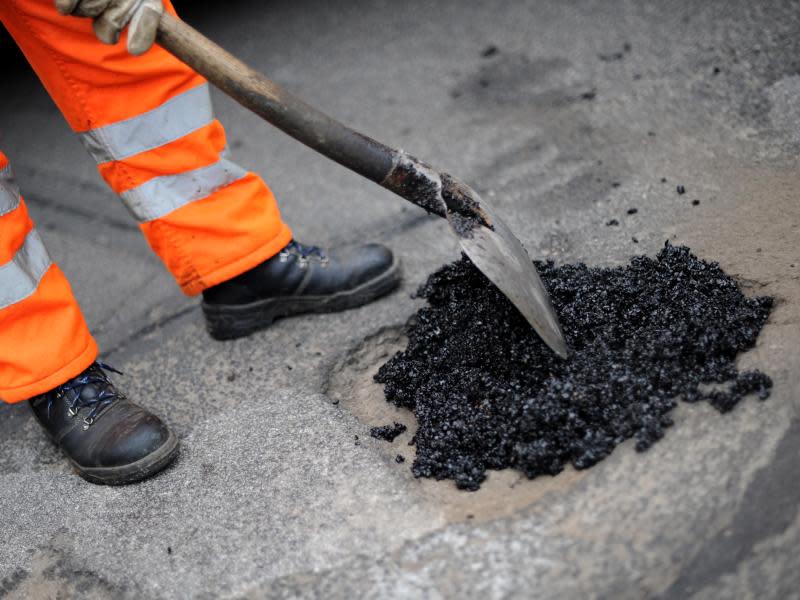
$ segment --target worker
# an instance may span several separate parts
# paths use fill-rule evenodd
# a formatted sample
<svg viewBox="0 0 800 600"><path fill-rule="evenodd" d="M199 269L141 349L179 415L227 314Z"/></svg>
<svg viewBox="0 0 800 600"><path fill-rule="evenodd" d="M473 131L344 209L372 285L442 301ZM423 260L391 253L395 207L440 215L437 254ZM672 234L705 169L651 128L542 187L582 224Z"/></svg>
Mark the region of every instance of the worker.
<svg viewBox="0 0 800 600"><path fill-rule="evenodd" d="M295 241L289 227L282 221L274 195L259 176L241 167L230 157L223 127L213 116L207 81L154 43L161 12L175 10L167 0L20 0L0 1L0 19L25 55L59 109L99 167L99 173L135 219L149 244L187 295L203 295L202 308L210 335L217 339L239 338L269 326L275 318L310 312L331 312L359 306L393 290L400 281L400 266L388 248L372 243L347 252L327 251ZM98 349L63 272L53 263L31 219L6 156L0 153L0 399L9 403L28 402L36 418L83 478L96 483L123 484L141 480L160 471L177 456L178 440L160 418L127 398L108 377L114 369L97 361ZM108 295L114 290L101 288L94 293Z"/></svg>

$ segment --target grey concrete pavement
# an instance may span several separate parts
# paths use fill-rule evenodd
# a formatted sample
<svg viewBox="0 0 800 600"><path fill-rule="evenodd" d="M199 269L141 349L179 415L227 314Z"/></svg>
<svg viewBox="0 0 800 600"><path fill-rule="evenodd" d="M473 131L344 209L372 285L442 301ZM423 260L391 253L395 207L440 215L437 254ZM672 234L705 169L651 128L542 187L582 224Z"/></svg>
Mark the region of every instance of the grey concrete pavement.
<svg viewBox="0 0 800 600"><path fill-rule="evenodd" d="M186 19L237 54L340 119L464 178L494 203L534 256L615 265L638 253L654 254L666 239L691 246L702 258L717 260L751 293L776 295L779 302L757 346L740 363L764 369L776 382L769 401L750 399L722 417L706 406L680 406L667 437L643 455L625 443L595 468L525 482L513 473L494 473L478 493L457 492L451 483L415 480L394 455L412 457L408 432L391 445L368 438L368 426L412 418L387 405L370 378L387 354L402 343L401 326L420 304L409 295L434 268L459 256L444 224L305 149L215 92L216 108L236 158L268 180L298 238L318 244L386 240L403 258L407 278L400 292L354 312L287 320L246 340L220 344L206 337L196 301L181 296L30 72L12 59L13 78L0 98L0 146L10 156L45 241L71 280L107 359L127 373L119 382L130 395L163 415L181 436L183 452L175 467L139 486L111 489L91 486L73 475L21 406L0 406L0 595L12 597L481 598L800 598L800 395L800 163L800 2L525 2L261 2L242 0L221 11L187 6ZM491 44L500 50L487 58L480 53Z"/></svg>

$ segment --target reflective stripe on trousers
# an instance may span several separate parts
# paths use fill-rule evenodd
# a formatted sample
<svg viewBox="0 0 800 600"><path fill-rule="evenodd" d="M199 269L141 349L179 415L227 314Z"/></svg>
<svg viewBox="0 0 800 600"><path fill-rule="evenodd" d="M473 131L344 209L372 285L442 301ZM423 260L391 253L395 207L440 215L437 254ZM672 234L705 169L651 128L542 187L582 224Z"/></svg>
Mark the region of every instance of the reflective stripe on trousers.
<svg viewBox="0 0 800 600"><path fill-rule="evenodd" d="M175 175L167 175L155 178L120 194L132 216L141 222L154 220L165 216L174 210L191 202L205 198L217 191L247 176L247 172L236 164L226 159L222 159L211 165Z"/></svg>
<svg viewBox="0 0 800 600"><path fill-rule="evenodd" d="M10 262L0 266L0 310L19 302L25 299L35 292L41 279L52 263L52 262L37 231L33 230L28 233L22 246L18 249Z"/></svg>
<svg viewBox="0 0 800 600"><path fill-rule="evenodd" d="M18 207L20 200L20 195L11 166L7 163L6 167L0 168L0 216L12 211Z"/></svg>
<svg viewBox="0 0 800 600"><path fill-rule="evenodd" d="M4 263L0 259L0 310L19 302L33 294L37 288L42 277L52 262L36 229L30 229L25 236L22 245L17 248L6 248L5 256L12 255L10 260ZM11 213L19 207L21 198L10 164L6 164L0 171L0 216ZM10 230L5 237L11 238Z"/></svg>
<svg viewBox="0 0 800 600"><path fill-rule="evenodd" d="M211 123L214 119L207 83L176 95L158 107L134 117L81 133L79 137L86 148L98 164L116 160L121 160L175 141L196 130Z"/></svg>

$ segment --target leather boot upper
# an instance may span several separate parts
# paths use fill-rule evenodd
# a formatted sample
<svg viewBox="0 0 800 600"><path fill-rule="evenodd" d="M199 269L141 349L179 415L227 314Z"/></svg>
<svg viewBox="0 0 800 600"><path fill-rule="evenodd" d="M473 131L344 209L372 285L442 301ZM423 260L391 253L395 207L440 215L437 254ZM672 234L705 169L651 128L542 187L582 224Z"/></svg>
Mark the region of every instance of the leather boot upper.
<svg viewBox="0 0 800 600"><path fill-rule="evenodd" d="M98 363L94 363L86 371L50 392L33 398L29 403L36 417L51 437L74 462L85 468L114 467L132 464L150 455L166 442L170 434L166 425L156 416L130 401L118 392Z"/></svg>
<svg viewBox="0 0 800 600"><path fill-rule="evenodd" d="M351 290L385 272L392 266L394 259L392 252L380 244L367 244L344 251L324 251L315 247L292 242L278 254L250 270L228 281L203 291L204 302L212 304L243 304L272 297L301 296L327 296L342 291Z"/></svg>

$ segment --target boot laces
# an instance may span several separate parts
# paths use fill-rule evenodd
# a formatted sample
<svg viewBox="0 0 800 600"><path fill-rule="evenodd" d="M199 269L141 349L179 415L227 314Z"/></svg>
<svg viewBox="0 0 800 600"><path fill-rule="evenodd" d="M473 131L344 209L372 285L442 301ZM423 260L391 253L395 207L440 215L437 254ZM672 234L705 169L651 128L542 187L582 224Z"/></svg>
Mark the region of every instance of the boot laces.
<svg viewBox="0 0 800 600"><path fill-rule="evenodd" d="M83 410L89 411L83 420L84 424L84 429L88 429L94 422L103 410L118 400L124 398L117 390L104 371L112 372L120 375L124 373L105 363L98 361L93 364L99 368L93 369L91 367L76 377L61 385L47 395L48 404L47 408L48 416L53 403L56 399L65 398L68 403L69 414L74 417ZM90 385L98 391L95 397L89 399L81 397L85 387Z"/></svg>
<svg viewBox="0 0 800 600"><path fill-rule="evenodd" d="M304 245L292 239L280 254L282 260L287 260L290 253L294 252L299 254L299 266L304 269L308 263L309 257L317 257L323 266L327 266L329 259L321 247L310 245Z"/></svg>

